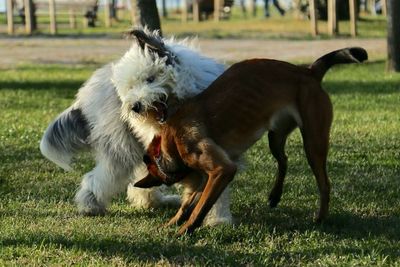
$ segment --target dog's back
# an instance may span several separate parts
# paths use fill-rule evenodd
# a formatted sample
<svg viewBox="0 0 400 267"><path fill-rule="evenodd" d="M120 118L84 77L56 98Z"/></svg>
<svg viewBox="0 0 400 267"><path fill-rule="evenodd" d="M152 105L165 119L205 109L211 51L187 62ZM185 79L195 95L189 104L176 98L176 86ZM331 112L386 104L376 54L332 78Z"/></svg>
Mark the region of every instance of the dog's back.
<svg viewBox="0 0 400 267"><path fill-rule="evenodd" d="M303 107L310 106L306 102L312 94L312 99L317 99L322 106L325 102L327 110L331 105L328 95L321 88L321 80L328 69L335 64L359 62L368 58L365 50L361 48L347 48L331 52L316 60L309 68L298 66L285 62L268 59L255 59L247 60L234 64L216 80L203 92L184 105L168 124L185 126L184 129L193 122L198 131L205 130L207 135L223 148L234 158L239 156L264 134L268 130L273 130L277 128L290 128L302 125L302 113L306 112Z"/></svg>
<svg viewBox="0 0 400 267"><path fill-rule="evenodd" d="M227 151L233 157L239 156L256 141L268 130L274 127L275 115L280 117L279 121L288 119L294 121L298 124L301 123L298 113L298 105L299 95L305 90L322 92L319 81L314 78L311 70L284 62L265 59L252 59L235 64L230 68L205 91L186 104L174 118L181 125L196 121L196 125L200 124L206 129L207 135Z"/></svg>

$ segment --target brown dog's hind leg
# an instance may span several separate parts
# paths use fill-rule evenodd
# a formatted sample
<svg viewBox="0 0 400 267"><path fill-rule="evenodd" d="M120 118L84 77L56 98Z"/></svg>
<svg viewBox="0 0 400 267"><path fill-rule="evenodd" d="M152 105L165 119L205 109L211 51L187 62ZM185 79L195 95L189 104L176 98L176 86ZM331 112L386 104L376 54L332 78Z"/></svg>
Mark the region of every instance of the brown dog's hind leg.
<svg viewBox="0 0 400 267"><path fill-rule="evenodd" d="M292 131L296 126L294 123L284 131L276 132L278 131L272 131L268 132L269 145L271 153L277 161L278 165L278 169L274 185L269 195L269 204L271 208L275 208L280 201L283 189L283 185L287 170L287 157L284 150L287 137Z"/></svg>
<svg viewBox="0 0 400 267"><path fill-rule="evenodd" d="M329 146L329 133L333 115L332 114L332 106L328 96L325 92L321 90L318 95L306 104L302 114L303 125L301 131L303 139L304 149L310 166L315 176L320 194L320 208L318 213L315 218L316 222L320 223L328 216L330 196L330 182L327 173L327 157Z"/></svg>
<svg viewBox="0 0 400 267"><path fill-rule="evenodd" d="M315 176L319 190L320 194L320 208L318 213L315 218L318 223L323 221L327 217L329 209L330 191L330 184L327 173L326 166L326 162L328 149L328 143L322 142L320 144L316 144L313 139L312 141L306 134L303 135L304 143L304 147L309 164ZM327 138L324 138L327 142Z"/></svg>

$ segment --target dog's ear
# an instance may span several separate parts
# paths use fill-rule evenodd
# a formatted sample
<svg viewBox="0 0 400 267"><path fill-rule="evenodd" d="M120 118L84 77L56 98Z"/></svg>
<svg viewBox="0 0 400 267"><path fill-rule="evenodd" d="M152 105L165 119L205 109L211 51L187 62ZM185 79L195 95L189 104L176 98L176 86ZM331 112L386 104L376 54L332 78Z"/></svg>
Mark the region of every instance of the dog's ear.
<svg viewBox="0 0 400 267"><path fill-rule="evenodd" d="M147 34L144 30L140 29L133 29L125 34L132 37L136 40L139 45L143 50L147 47L151 52L157 54L159 57L164 58L162 57L167 57L167 62L166 60L167 65L169 65L173 64L175 60L175 56L166 48L163 41L161 37L157 35Z"/></svg>
<svg viewBox="0 0 400 267"><path fill-rule="evenodd" d="M135 187L144 188L150 188L155 186L159 186L162 185L162 182L160 178L152 176L151 173L144 178L140 180L134 184Z"/></svg>

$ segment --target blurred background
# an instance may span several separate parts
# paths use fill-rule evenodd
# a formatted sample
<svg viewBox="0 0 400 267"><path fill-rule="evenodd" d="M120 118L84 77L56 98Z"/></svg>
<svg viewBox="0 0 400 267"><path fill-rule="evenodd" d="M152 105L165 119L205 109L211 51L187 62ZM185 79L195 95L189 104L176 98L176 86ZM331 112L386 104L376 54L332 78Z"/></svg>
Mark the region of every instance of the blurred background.
<svg viewBox="0 0 400 267"><path fill-rule="evenodd" d="M163 29L167 35L172 34L180 36L197 35L202 37L217 38L233 37L238 38L309 38L316 35L321 36L339 34L343 36L382 37L386 35L386 0L316 0L312 1L304 0L173 0L149 0L143 1L121 0L0 0L0 33L7 33L7 10L8 6L13 16L8 19L14 26L8 29L10 34L36 33L47 34L85 34L96 33L108 34L119 33L140 20L138 8L149 17L159 15ZM352 32L352 23L351 15L355 15L356 32ZM328 23L329 11L336 17ZM154 13L152 6L157 5L158 14ZM310 23L316 23L318 29L314 29ZM334 24L333 29L329 29L332 23ZM337 7L332 7L331 2ZM147 23L152 23L149 18ZM351 3L356 6L351 7Z"/></svg>
<svg viewBox="0 0 400 267"><path fill-rule="evenodd" d="M399 20L398 1L390 0L212 0L0 0L0 37L10 37L41 39L45 43L47 37L70 37L81 39L93 38L95 39L120 40L124 32L132 26L146 25L153 30L160 30L165 37L174 36L178 38L199 37L201 46L206 48L205 54L230 62L249 57L277 57L284 60L296 59L303 60L313 58L333 48L348 45L358 45L366 47L372 57L387 57L399 61L399 44ZM108 56L122 49L110 40L100 55L105 61L113 58ZM400 69L399 64L388 61L388 69ZM93 59L90 53L85 53L86 57ZM206 40L219 40L211 43ZM87 45L94 47L90 41ZM285 41L284 43L269 41ZM3 46L11 46L8 42ZM10 51L2 51L9 54ZM22 56L21 60L27 57Z"/></svg>

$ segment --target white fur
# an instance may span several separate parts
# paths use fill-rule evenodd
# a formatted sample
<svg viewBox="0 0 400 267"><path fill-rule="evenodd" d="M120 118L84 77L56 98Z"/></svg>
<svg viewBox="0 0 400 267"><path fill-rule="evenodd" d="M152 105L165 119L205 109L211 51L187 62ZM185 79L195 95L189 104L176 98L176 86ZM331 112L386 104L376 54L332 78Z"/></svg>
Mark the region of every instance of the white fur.
<svg viewBox="0 0 400 267"><path fill-rule="evenodd" d="M92 215L102 214L106 211L106 207L115 195L128 188L128 199L133 206L147 208L173 204L177 205L180 199L176 196L166 196L161 193L160 188L144 190L133 187L131 182L142 178L148 173L142 161L144 149L152 139L159 129L157 125L148 121L145 116L135 114L131 111L133 102L140 101L148 109L155 100L173 93L179 100L196 95L203 90L224 71L224 66L200 54L186 41L178 42L174 39L164 40L167 49L175 55L178 62L172 65L165 65L166 59L156 56L146 49L144 51L135 41L122 58L113 64L109 64L97 70L79 91L75 102L66 112L73 108L81 110L90 129L90 133L86 141L96 160L96 165L94 169L84 175L80 188L75 198L79 209L82 213ZM47 137L52 134L50 125L41 142L41 150L44 155L57 164L65 169L69 169L72 156L68 153L52 146ZM210 212L205 224L214 224L224 222L231 222L231 215L229 207L229 194L227 189ZM156 79L150 84L145 80L153 75Z"/></svg>

